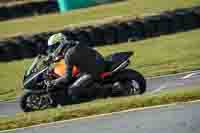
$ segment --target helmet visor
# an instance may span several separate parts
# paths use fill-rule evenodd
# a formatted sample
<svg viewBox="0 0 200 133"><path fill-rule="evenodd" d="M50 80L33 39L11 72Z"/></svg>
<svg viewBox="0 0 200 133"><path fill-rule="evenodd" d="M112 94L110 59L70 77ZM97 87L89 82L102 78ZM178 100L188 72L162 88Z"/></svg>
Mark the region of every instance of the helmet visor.
<svg viewBox="0 0 200 133"><path fill-rule="evenodd" d="M57 43L53 44L55 45L48 46L47 53L50 54L51 54L59 47L60 43L59 42Z"/></svg>

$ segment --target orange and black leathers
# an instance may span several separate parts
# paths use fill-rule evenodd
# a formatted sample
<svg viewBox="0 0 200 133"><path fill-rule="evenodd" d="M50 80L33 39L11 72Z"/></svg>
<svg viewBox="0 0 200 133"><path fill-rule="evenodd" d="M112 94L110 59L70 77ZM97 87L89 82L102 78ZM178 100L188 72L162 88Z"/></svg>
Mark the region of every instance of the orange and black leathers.
<svg viewBox="0 0 200 133"><path fill-rule="evenodd" d="M66 74L55 81L55 88L62 88L67 86L72 79L73 78L72 71L74 65L76 65L83 76L82 76L79 78L85 77L84 80L78 80L77 81L83 82L81 83L76 83L82 86L90 82L88 81L84 81L87 80L91 80L98 79L100 74L101 73L105 70L106 64L103 57L95 50L89 47L81 45L77 45L68 49L66 53L64 58L66 66ZM83 75L88 75L88 77L87 77ZM91 78L88 78L89 77Z"/></svg>

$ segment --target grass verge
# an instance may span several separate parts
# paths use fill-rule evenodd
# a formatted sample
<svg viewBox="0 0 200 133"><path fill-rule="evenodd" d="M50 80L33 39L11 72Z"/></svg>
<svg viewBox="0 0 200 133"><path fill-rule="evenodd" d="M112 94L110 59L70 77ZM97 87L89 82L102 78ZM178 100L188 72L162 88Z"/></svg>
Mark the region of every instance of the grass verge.
<svg viewBox="0 0 200 133"><path fill-rule="evenodd" d="M21 5L28 3L37 2L46 1L48 0L1 0L0 2L0 6L8 6Z"/></svg>
<svg viewBox="0 0 200 133"><path fill-rule="evenodd" d="M14 117L8 117L0 118L0 130L4 130L9 129L25 127L39 124L44 123L54 122L56 121L65 120L93 115L115 112L133 108L144 107L158 105L167 104L175 102L183 102L200 99L200 88L198 87L194 87L181 90L183 89L178 90L162 92L158 94L146 94L142 96L135 96L116 98L111 98L98 100L78 105L66 106L61 108L55 109L50 109L42 111L35 112L24 114L26 113L19 113Z"/></svg>
<svg viewBox="0 0 200 133"><path fill-rule="evenodd" d="M36 16L28 18L14 20L3 22L0 23L0 38L11 37L9 36L14 36L17 34L29 34L46 31L62 29L66 26L70 24L74 24L87 23L106 18L117 16L138 16L146 14L158 13L165 10L170 10L178 8L182 8L200 5L200 1L198 0L172 0L168 1L158 0L124 0L123 2L119 2L105 5L102 5L90 8L77 10L62 14L55 14L39 16Z"/></svg>
<svg viewBox="0 0 200 133"><path fill-rule="evenodd" d="M200 40L199 36L200 34L200 30L194 30L194 31L179 33L175 35L169 35L158 38L149 39L137 42L132 42L124 44L118 45L113 45L101 47L97 48L103 55L107 55L113 52L126 51L134 51L136 55L130 58L131 62L130 68L132 68L139 71L146 76L155 76L159 75L168 74L193 70L200 69L200 51L199 53L200 46L199 44ZM21 81L25 70L30 64L31 60L23 60L21 61L17 61L5 63L0 63L0 69L2 70L0 73L0 100L6 100L14 98L21 93L21 87L22 89Z"/></svg>

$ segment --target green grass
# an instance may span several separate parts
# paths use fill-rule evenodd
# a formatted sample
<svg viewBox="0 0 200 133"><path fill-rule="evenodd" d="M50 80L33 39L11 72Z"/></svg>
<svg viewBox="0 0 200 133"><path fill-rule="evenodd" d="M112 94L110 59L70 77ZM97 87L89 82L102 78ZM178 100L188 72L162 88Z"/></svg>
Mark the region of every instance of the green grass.
<svg viewBox="0 0 200 133"><path fill-rule="evenodd" d="M26 113L19 113L14 117L6 117L0 118L0 130L4 130L9 129L24 127L35 125L43 123L47 123L61 120L65 120L70 119L82 117L99 114L114 112L120 111L133 108L144 107L158 105L167 104L175 102L184 102L193 100L200 99L200 88L198 87L193 87L191 88L183 89L179 89L172 91L164 91L158 94L146 94L142 96L135 96L116 98L112 98L96 100L91 102L85 103L78 105L67 106L60 108L54 109L50 109L42 111L35 112L24 114Z"/></svg>
<svg viewBox="0 0 200 133"><path fill-rule="evenodd" d="M87 23L92 21L101 20L105 18L116 16L138 16L146 14L157 13L161 12L162 11L171 9L189 7L193 6L200 5L200 1L198 0L166 0L168 1L160 0L125 0L125 1L112 4L103 5L85 9L78 10L59 15L60 14L53 14L49 15L39 16L23 19L14 20L3 22L0 23L0 38L11 37L9 36L14 36L17 34L29 34L39 32L62 29L70 24L74 24Z"/></svg>
<svg viewBox="0 0 200 133"><path fill-rule="evenodd" d="M113 52L125 51L129 50L135 52L135 56L131 57L131 63L130 67L139 71L146 76L152 76L159 75L168 74L187 71L193 70L200 69L200 46L199 44L200 40L199 36L200 34L200 30L194 30L194 31L179 33L175 35L171 35L163 36L159 38L148 39L143 41L126 43L126 44L117 45L113 45L101 47L98 48L102 54L107 55ZM17 61L6 63L0 63L1 72L0 73L0 100L6 100L10 99L15 98L16 94L20 95L21 91L21 82L25 68L27 68L31 60L27 60Z"/></svg>
<svg viewBox="0 0 200 133"><path fill-rule="evenodd" d="M33 2L48 1L46 0L0 0L0 6L6 6L4 5L8 6L19 5Z"/></svg>
<svg viewBox="0 0 200 133"><path fill-rule="evenodd" d="M200 51L199 53L200 47L200 40L199 36L200 34L200 30L195 30L193 31L180 33L173 35L162 36L162 37L150 39L133 43L127 43L119 45L107 46L99 48L99 49L104 55L108 55L109 53L123 51L135 51L135 55L131 59L132 63L130 67L140 71L141 72L145 75L148 76L161 75L165 74L174 73L199 69L200 67Z"/></svg>
<svg viewBox="0 0 200 133"><path fill-rule="evenodd" d="M23 2L27 1L31 2L40 1L38 0L0 0L0 3L8 3L19 2Z"/></svg>
<svg viewBox="0 0 200 133"><path fill-rule="evenodd" d="M21 86L21 81L23 77L23 73L30 63L28 63L32 60L26 60L24 61L19 61L4 63L0 63L0 68L3 70L0 73L0 101L3 100L8 100L12 99L16 97L16 93L18 93L18 94L22 91Z"/></svg>

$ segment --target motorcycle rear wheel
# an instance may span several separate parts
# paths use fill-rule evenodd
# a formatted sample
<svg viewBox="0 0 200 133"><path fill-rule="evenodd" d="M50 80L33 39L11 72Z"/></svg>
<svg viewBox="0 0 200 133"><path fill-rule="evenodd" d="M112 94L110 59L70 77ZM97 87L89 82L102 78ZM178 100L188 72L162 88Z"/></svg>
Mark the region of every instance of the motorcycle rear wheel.
<svg viewBox="0 0 200 133"><path fill-rule="evenodd" d="M131 69L126 69L120 72L116 75L116 79L115 80L119 81L126 86L126 91L125 89L126 94L124 95L140 95L144 93L145 91L146 93L146 81L143 75L136 71Z"/></svg>

